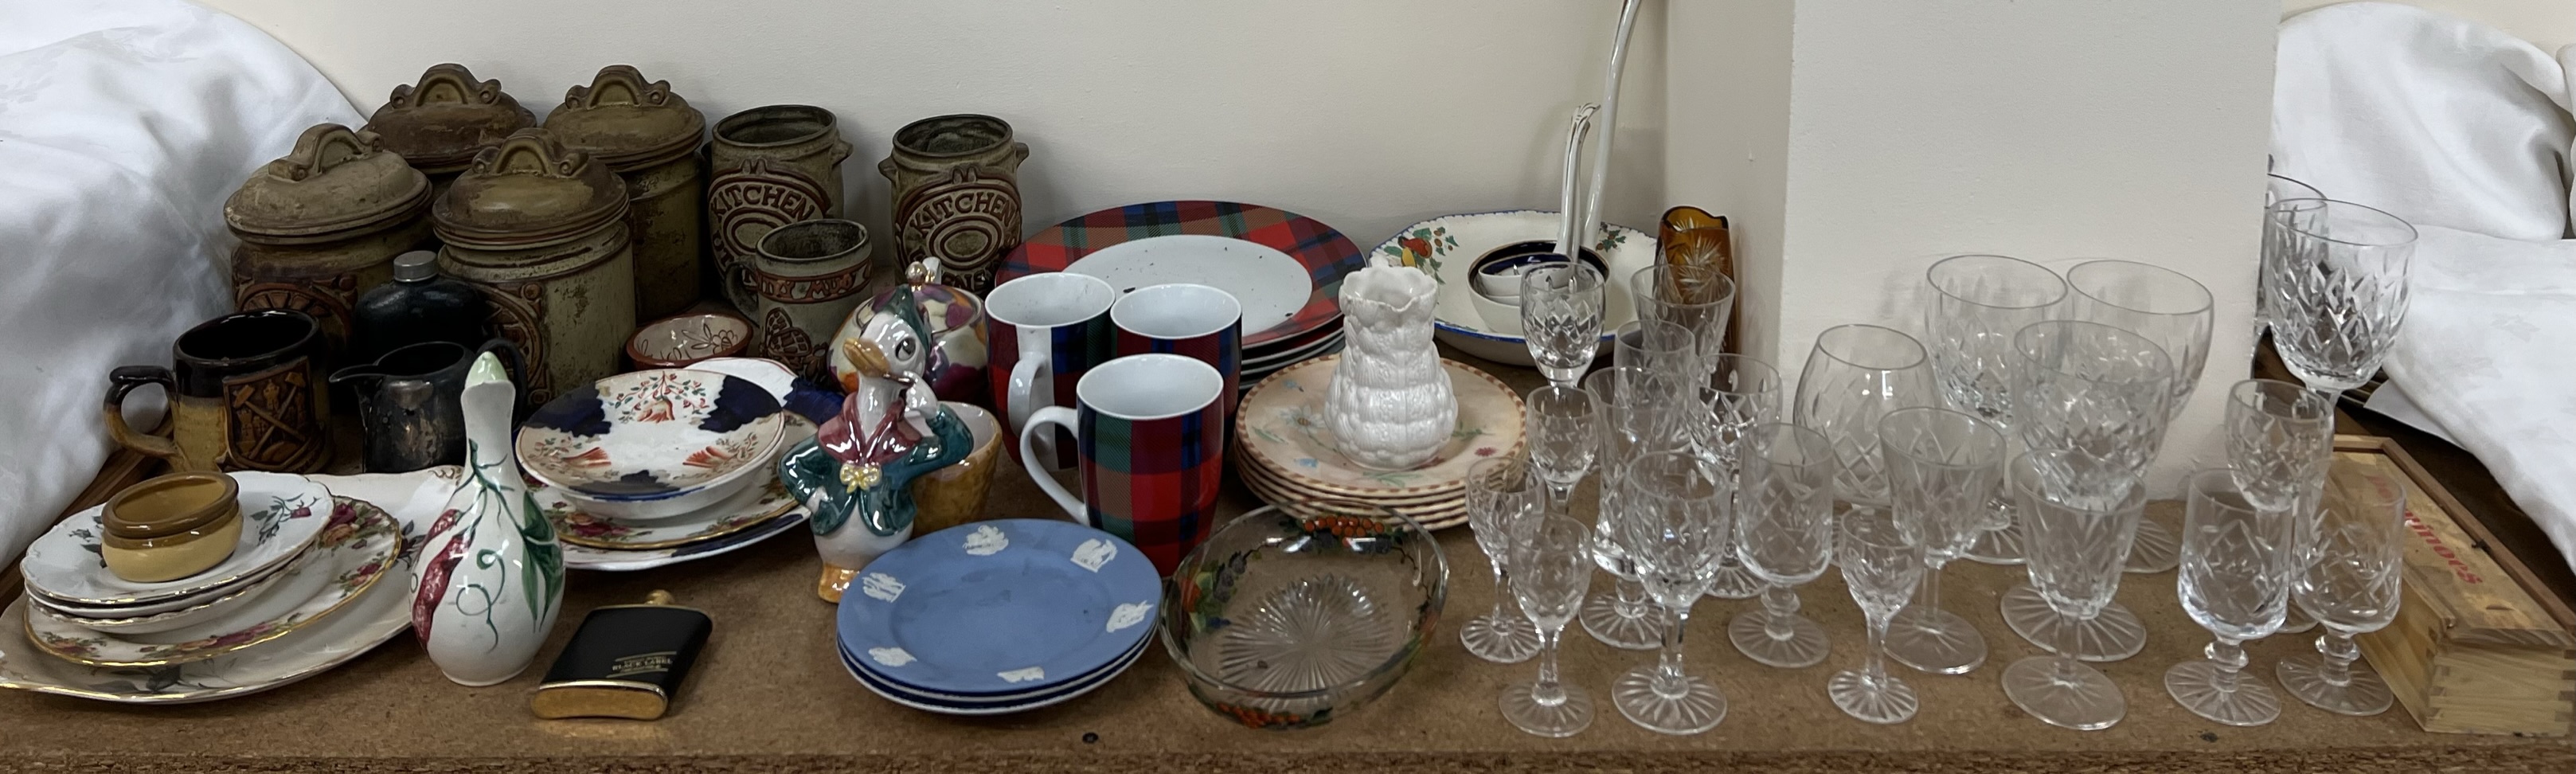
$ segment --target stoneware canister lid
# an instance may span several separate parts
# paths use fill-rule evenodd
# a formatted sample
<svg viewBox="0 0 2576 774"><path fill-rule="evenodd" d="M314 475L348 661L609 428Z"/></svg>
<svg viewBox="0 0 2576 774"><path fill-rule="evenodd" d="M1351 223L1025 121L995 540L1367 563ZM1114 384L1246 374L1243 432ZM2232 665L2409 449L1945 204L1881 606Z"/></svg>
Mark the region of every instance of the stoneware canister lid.
<svg viewBox="0 0 2576 774"><path fill-rule="evenodd" d="M103 509L102 521L110 537L137 540L165 537L220 523L225 517L237 515L238 484L230 477L219 473L181 473L162 476L138 483L116 494Z"/></svg>
<svg viewBox="0 0 2576 774"><path fill-rule="evenodd" d="M427 69L417 84L396 86L388 103L377 110L364 128L381 135L383 144L426 172L451 172L470 164L480 149L536 122L532 113L503 91L498 80L475 81L470 71L460 64L444 63Z"/></svg>
<svg viewBox="0 0 2576 774"><path fill-rule="evenodd" d="M571 86L562 104L546 117L543 126L567 147L588 152L617 171L656 164L694 152L703 142L706 123L704 115L671 90L669 81L647 82L637 68L621 64L602 68L589 86Z"/></svg>
<svg viewBox="0 0 2576 774"><path fill-rule="evenodd" d="M585 152L566 148L544 129L523 129L477 154L473 163L431 207L435 232L445 241L475 243L519 243L559 238L587 232L623 217L627 208L627 192L620 178Z"/></svg>
<svg viewBox="0 0 2576 774"><path fill-rule="evenodd" d="M430 195L429 179L397 154L384 149L377 134L326 122L306 129L286 156L267 163L226 200L223 211L229 226L244 237L314 237L362 229L390 219L415 217Z"/></svg>

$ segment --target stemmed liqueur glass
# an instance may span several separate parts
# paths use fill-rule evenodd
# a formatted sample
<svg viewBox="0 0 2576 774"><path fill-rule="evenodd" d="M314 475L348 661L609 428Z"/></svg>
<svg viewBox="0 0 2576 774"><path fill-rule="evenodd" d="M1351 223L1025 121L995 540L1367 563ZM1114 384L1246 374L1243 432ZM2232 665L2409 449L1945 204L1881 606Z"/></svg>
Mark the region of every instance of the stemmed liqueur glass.
<svg viewBox="0 0 2576 774"><path fill-rule="evenodd" d="M1888 673L1884 664L1890 620L1915 592L1925 573L1925 553L1920 530L1903 528L1893 509L1882 507L1856 507L1839 514L1835 522L1838 535L1835 558L1851 595L1864 614L1868 629L1868 646L1862 669L1837 671L1828 682L1828 695L1843 712L1866 722L1885 724L1898 723L1914 717L1919 701L1912 686Z"/></svg>
<svg viewBox="0 0 2576 774"><path fill-rule="evenodd" d="M1518 663L1536 654L1539 644L1538 630L1518 611L1507 611L1510 547L1548 511L1543 484L1530 464L1518 458L1498 457L1478 461L1470 467L1464 487L1469 523L1476 544L1489 560L1497 591L1491 611L1467 622L1460 629L1460 641L1472 655L1496 663Z"/></svg>
<svg viewBox="0 0 2576 774"><path fill-rule="evenodd" d="M2024 517L2027 575L2045 605L2072 623L2050 629L2062 638L2049 654L2026 657L2009 665L2001 677L2005 695L2026 712L2046 723L2081 730L2107 729L2125 716L2125 700L2115 683L2099 671L2068 654L2078 650L2076 637L2086 622L2107 608L2123 576L2122 566L2145 502L2144 484L2134 475L2126 476L2123 494L2115 500L2088 497L2079 502L2056 496L2042 471L2052 465L2066 465L2070 451L2051 450L2026 452L2008 465L2006 481Z"/></svg>
<svg viewBox="0 0 2576 774"><path fill-rule="evenodd" d="M1889 413L1879 424L1880 449L1891 483L1890 510L1897 526L1906 530L1923 552L1925 571L1918 598L1895 613L1886 630L1884 648L1888 656L1913 668L1937 674L1962 674L1983 663L1988 653L1984 639L1965 618L1940 608L1940 572L1983 529L1988 502L1999 492L2007 446L2002 432L1971 414L1935 408L1908 408Z"/></svg>
<svg viewBox="0 0 2576 774"><path fill-rule="evenodd" d="M2265 263L2260 290L2271 306L2273 342L2288 369L2311 388L2337 392L2366 384L2381 367L2408 309L2408 277L2417 234L2412 226L2396 216L2366 206L2328 199L2295 199L2276 202L2272 210L2282 225L2276 261Z"/></svg>
<svg viewBox="0 0 2576 774"><path fill-rule="evenodd" d="M1711 358L1710 377L1697 393L1706 411L1706 421L1698 423L1699 434L1692 445L1705 463L1713 467L1721 484L1732 491L1740 480L1742 446L1754 427L1778 420L1781 387L1778 374L1771 366L1748 356L1721 353ZM1745 569L1731 547L1721 555L1709 595L1726 599L1745 599L1760 594L1764 584ZM1725 539L1730 547L1736 542L1734 521L1729 519Z"/></svg>
<svg viewBox="0 0 2576 774"><path fill-rule="evenodd" d="M2166 422L2178 417L2192 395L2205 365L2214 318L2212 296L2200 283L2172 270L2138 262L2094 259L2070 269L2065 278L2072 292L2066 307L2069 318L2104 324L2139 334L2160 347L2170 359L2174 369ZM2178 560L2178 544L2173 531L2152 518L2143 520L2126 569L2130 572L2159 572L2173 568Z"/></svg>
<svg viewBox="0 0 2576 774"><path fill-rule="evenodd" d="M1614 540L1608 539L1612 515L1625 506L1626 498L1622 482L1629 467L1648 453L1680 449L1676 443L1658 446L1657 439L1673 440L1651 429L1661 424L1653 418L1671 408L1648 400L1634 400L1626 385L1637 378L1636 368L1613 367L1596 371L1583 378L1584 391L1592 395L1602 419L1598 436L1601 447L1597 456L1599 515L1595 525L1604 538L1594 541L1595 555L1601 569L1615 577L1612 594L1594 596L1583 604L1579 617L1585 631L1604 644L1628 650L1652 650L1661 644L1663 619L1649 604L1634 563Z"/></svg>
<svg viewBox="0 0 2576 774"><path fill-rule="evenodd" d="M2344 486L2330 487L2324 494L2321 518L2302 555L2303 570L2292 590L2294 601L2328 630L2316 641L2317 654L2285 658L2276 665L2275 676L2289 693L2316 708L2347 715L2372 715L2388 710L2394 695L2383 680L2366 666L2354 667L2360 653L2352 638L2384 627L2394 620L2400 604L2402 557L2407 493L2404 484L2391 476L2356 472Z"/></svg>
<svg viewBox="0 0 2576 774"><path fill-rule="evenodd" d="M1793 588L1822 576L1830 562L1833 541L1834 485L1840 465L1830 443L1817 431L1780 422L1757 426L1744 450L1740 489L1736 492L1737 550L1744 565L1766 584L1760 609L1742 611L1729 622L1729 639L1741 653L1757 662L1781 668L1801 668L1822 662L1830 649L1823 627L1798 613L1800 602Z"/></svg>
<svg viewBox="0 0 2576 774"><path fill-rule="evenodd" d="M1800 375L1794 407L1794 424L1819 432L1829 443L1839 465L1834 485L1838 498L1882 503L1887 495L1887 480L1877 458L1877 424L1884 415L1896 409L1936 405L1939 401L1924 348L1910 336L1890 328L1870 325L1841 325L1821 332Z"/></svg>
<svg viewBox="0 0 2576 774"><path fill-rule="evenodd" d="M2135 333L2097 323L2059 320L2032 324L2014 336L2023 363L2016 373L2015 430L2032 453L2029 458L2052 503L2101 512L2129 496L2160 445L2166 422L2172 368L2161 348ZM2134 655L2145 645L2145 627L2132 612L2112 601L2079 621L2065 616L2035 586L2015 586L2000 599L2003 616L2013 631L2043 648L2071 647L2065 654L2087 661L2115 661ZM2055 631L2064 626L2081 626L2074 632Z"/></svg>
<svg viewBox="0 0 2576 774"><path fill-rule="evenodd" d="M2236 483L2253 507L2292 513L2297 532L2292 547L2302 546L2316 530L2319 500L2332 463L2333 401L2330 394L2275 380L2249 379L2232 385L2225 417L2228 460ZM2293 605L2289 609L2289 619L2278 631L2298 634L2313 628L2316 622Z"/></svg>
<svg viewBox="0 0 2576 774"><path fill-rule="evenodd" d="M1531 466L1545 483L1551 506L1561 510L1565 508L1574 488L1592 467L1600 445L1601 410L1591 394L1575 387L1551 384L1533 389L1525 399L1525 426L1529 442Z"/></svg>
<svg viewBox="0 0 2576 774"><path fill-rule="evenodd" d="M1509 723L1529 733L1547 737L1568 737L1588 727L1593 717L1593 701L1584 689L1560 681L1557 664L1563 630L1583 601L1593 568L1590 548L1592 529L1565 516L1545 515L1528 533L1526 540L1514 544L1510 564L1517 570L1510 582L1511 592L1540 637L1539 670L1535 683L1507 686L1499 698L1500 710Z"/></svg>
<svg viewBox="0 0 2576 774"><path fill-rule="evenodd" d="M2224 468L2198 471L2186 480L2186 511L2176 592L2186 613L2214 635L2204 658L2185 661L2167 669L2163 681L2167 691L2179 704L2201 717L2228 725L2255 726L2272 722L2280 712L2280 700L2258 679L2248 679L2242 674L2247 658L2241 643L2271 635L2284 621L2296 564L2296 520L2288 510L2257 508L2238 486L2236 474Z"/></svg>
<svg viewBox="0 0 2576 774"><path fill-rule="evenodd" d="M2028 325L2047 320L2067 294L2066 283L2054 271L2030 262L2001 255L1961 255L1940 260L1927 271L1926 279L1933 292L1926 310L1927 347L1939 389L1951 408L1978 416L2010 435L2012 380L2020 361L2012 336ZM1999 492L1989 504L1987 528L1963 554L1969 559L1994 564L2017 564L2022 561L2021 532L2008 498Z"/></svg>
<svg viewBox="0 0 2576 774"><path fill-rule="evenodd" d="M1646 589L1667 615L1657 664L1632 669L1613 682L1614 704L1635 724L1662 734L1696 734L1714 727L1725 717L1727 700L1712 681L1683 671L1683 634L1692 605L1709 589L1718 557L1729 548L1724 538L1730 509L1726 490L1696 455L1682 451L1651 453L1631 466L1622 484L1632 505L1613 514L1611 536L1635 562Z"/></svg>
<svg viewBox="0 0 2576 774"><path fill-rule="evenodd" d="M1598 352L1604 307L1603 276L1579 260L1533 266L1521 275L1521 310L1525 341L1539 370L1553 385L1574 386Z"/></svg>
<svg viewBox="0 0 2576 774"><path fill-rule="evenodd" d="M1736 294L1736 284L1713 264L1659 263L1631 274L1631 293L1640 319L1650 319L1679 325L1691 333L1697 346L1701 367L1704 371L1723 350Z"/></svg>

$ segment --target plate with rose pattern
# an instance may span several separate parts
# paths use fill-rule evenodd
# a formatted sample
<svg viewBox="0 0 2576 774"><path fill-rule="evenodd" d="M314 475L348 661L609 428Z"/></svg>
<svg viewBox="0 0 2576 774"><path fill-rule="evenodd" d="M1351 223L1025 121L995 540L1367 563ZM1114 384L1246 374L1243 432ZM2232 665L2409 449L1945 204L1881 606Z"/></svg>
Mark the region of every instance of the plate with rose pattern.
<svg viewBox="0 0 2576 774"><path fill-rule="evenodd" d="M317 584L299 583L297 578L284 579L271 593L319 586L311 596L298 600L286 595L273 607L268 600L253 603L252 609L277 609L276 613L230 631L206 632L201 637L180 641L146 642L104 633L44 616L27 617L25 627L29 640L39 649L66 660L98 667L156 667L206 660L286 636L303 627L326 619L363 594L397 566L404 542L403 526L392 517L374 506L343 498L336 501L309 556L286 571L321 581ZM155 635L155 641L174 638Z"/></svg>
<svg viewBox="0 0 2576 774"><path fill-rule="evenodd" d="M754 382L718 373L680 369L657 369L615 375L566 392L531 414L514 443L522 467L533 477L553 487L571 489L589 497L606 500L659 500L714 486L765 468L780 446L785 416L776 396Z"/></svg>
<svg viewBox="0 0 2576 774"><path fill-rule="evenodd" d="M1405 471L1380 471L1362 467L1338 451L1337 442L1323 418L1325 394L1340 361L1338 355L1311 360L1283 370L1262 381L1243 397L1236 419L1237 448L1276 479L1299 489L1366 499L1405 498L1463 490L1469 467L1483 458L1518 455L1524 442L1522 400L1510 388L1486 373L1453 360L1443 359L1458 403L1457 422L1451 439L1426 463Z"/></svg>
<svg viewBox="0 0 2576 774"><path fill-rule="evenodd" d="M331 505L331 494L324 486L297 475L235 471L242 523L241 542L230 557L204 572L171 581L140 583L121 579L108 570L100 552L104 506L93 506L61 521L31 544L20 565L30 592L70 604L57 606L76 613L106 612L101 618L147 615L187 607L213 597L206 592L255 581L280 568L305 550L320 532ZM102 606L117 606L117 611L90 610Z"/></svg>
<svg viewBox="0 0 2576 774"><path fill-rule="evenodd" d="M863 570L840 606L837 630L845 651L866 659L872 677L918 691L955 696L1024 694L1073 681L1111 664L1151 633L1162 580L1152 563L1129 543L1104 532L1057 519L1005 519L973 522L918 537L878 557Z"/></svg>

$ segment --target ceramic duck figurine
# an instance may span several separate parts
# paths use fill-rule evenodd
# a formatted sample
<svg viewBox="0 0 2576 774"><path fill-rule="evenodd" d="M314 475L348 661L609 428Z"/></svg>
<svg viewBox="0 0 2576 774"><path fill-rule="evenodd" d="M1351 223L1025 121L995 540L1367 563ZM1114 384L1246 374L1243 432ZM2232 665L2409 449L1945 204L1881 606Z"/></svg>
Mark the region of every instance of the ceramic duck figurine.
<svg viewBox="0 0 2576 774"><path fill-rule="evenodd" d="M826 562L816 593L836 604L858 571L877 556L905 542L912 534L916 509L910 488L917 479L964 459L973 447L970 428L940 402L920 376L927 359L927 327L907 288L897 288L887 313L872 317L859 337L841 340L842 355L853 364L857 378L838 415L823 423L816 438L796 446L780 458L778 474L791 495L808 507L819 553Z"/></svg>
<svg viewBox="0 0 2576 774"><path fill-rule="evenodd" d="M414 562L413 630L433 661L451 681L468 686L492 685L513 678L531 663L559 615L565 580L563 557L553 529L534 502L514 458L512 435L516 390L494 353L484 352L468 368L460 400L464 420L467 452L462 478L426 534L421 557Z"/></svg>
<svg viewBox="0 0 2576 774"><path fill-rule="evenodd" d="M1450 438L1456 426L1457 406L1448 375L1431 338L1437 281L1415 268L1370 266L1344 279L1340 293L1347 344L1326 395L1325 420L1344 455L1359 465L1378 470L1407 470L1430 460Z"/></svg>

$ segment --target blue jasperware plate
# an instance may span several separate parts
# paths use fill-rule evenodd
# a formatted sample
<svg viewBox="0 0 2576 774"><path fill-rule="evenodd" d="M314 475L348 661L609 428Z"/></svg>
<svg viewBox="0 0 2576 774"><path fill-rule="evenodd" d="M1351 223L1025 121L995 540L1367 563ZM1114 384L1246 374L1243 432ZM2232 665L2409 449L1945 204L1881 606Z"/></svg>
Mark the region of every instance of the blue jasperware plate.
<svg viewBox="0 0 2576 774"><path fill-rule="evenodd" d="M863 571L841 603L837 624L844 651L867 662L870 676L922 692L966 696L1026 693L1080 678L1115 662L1150 634L1161 595L1161 577L1149 560L1130 544L1108 533L1059 520L1016 519L973 522L919 537L875 559Z"/></svg>
<svg viewBox="0 0 2576 774"><path fill-rule="evenodd" d="M1028 706L1088 690L1123 672L1141 658L1149 640L1142 640L1133 648L1098 670L1042 689L1011 694L964 696L927 692L888 682L870 668L872 664L846 649L842 651L843 664L874 692L910 702L957 709L983 709Z"/></svg>

